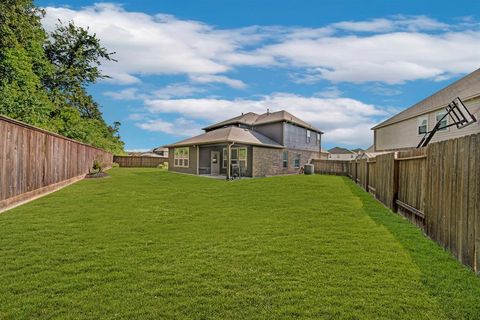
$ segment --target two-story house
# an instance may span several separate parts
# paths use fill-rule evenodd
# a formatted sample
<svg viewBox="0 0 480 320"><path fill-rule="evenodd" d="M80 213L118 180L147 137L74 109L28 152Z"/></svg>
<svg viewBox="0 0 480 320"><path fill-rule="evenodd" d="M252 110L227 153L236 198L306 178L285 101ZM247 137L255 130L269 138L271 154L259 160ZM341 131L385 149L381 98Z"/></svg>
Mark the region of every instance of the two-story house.
<svg viewBox="0 0 480 320"><path fill-rule="evenodd" d="M303 165L320 157L322 132L311 125L287 112L282 110L277 112L267 112L263 114L258 114L251 112L211 125L203 129L205 133L167 146L169 150L169 170L182 173L214 175L224 175L228 178L238 174L242 176L255 177L293 173L298 172Z"/></svg>

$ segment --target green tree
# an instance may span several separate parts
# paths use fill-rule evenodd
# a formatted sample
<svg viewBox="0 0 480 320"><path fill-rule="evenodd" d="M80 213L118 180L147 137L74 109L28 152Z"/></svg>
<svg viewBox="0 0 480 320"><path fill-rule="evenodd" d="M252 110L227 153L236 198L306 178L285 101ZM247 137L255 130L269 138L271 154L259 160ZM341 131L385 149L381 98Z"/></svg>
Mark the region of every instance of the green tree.
<svg viewBox="0 0 480 320"><path fill-rule="evenodd" d="M97 104L90 95L86 93L86 87L100 79L110 77L102 73L99 67L103 61L117 61L111 56L115 53L109 53L107 49L103 47L95 34L89 34L88 29L75 26L73 22L64 25L60 20L56 28L50 35L45 44L45 52L54 69L44 80L45 87L57 98L63 99L65 103L78 109L82 116L86 118L101 119L101 113Z"/></svg>
<svg viewBox="0 0 480 320"><path fill-rule="evenodd" d="M35 7L30 0L3 0L0 4L0 113L10 117L55 131L55 125L50 118L51 113L55 111L55 106L42 86L42 79L48 76L53 71L43 49L46 36L40 22L43 12Z"/></svg>
<svg viewBox="0 0 480 320"><path fill-rule="evenodd" d="M77 27L71 22L65 25L60 22L51 34L47 35L41 25L41 19L45 13L34 5L32 0L1 0L0 5L0 113L8 116L58 133L118 154L124 153L124 145L119 136L119 123L115 123L111 126L107 125L103 119L99 106L86 90L87 86L107 76L101 73L100 66L102 61L114 60L95 35L89 34L88 29Z"/></svg>

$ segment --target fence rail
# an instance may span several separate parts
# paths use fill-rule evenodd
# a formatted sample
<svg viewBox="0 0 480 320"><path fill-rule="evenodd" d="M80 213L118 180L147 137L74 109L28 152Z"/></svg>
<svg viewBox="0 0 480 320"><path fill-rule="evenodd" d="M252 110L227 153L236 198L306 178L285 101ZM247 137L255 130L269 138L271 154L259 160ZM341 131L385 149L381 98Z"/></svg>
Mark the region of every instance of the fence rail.
<svg viewBox="0 0 480 320"><path fill-rule="evenodd" d="M477 272L480 272L480 133L479 134L433 143L424 148L395 152L379 155L372 159L365 159L332 163L328 160L314 160L315 172L326 174L339 174L348 176L393 211L405 216L408 220L422 229L428 236L453 254L457 259Z"/></svg>
<svg viewBox="0 0 480 320"><path fill-rule="evenodd" d="M108 152L23 123L0 115L0 212L10 207L56 189L81 178L89 171L96 158L107 166L112 164L113 156Z"/></svg>
<svg viewBox="0 0 480 320"><path fill-rule="evenodd" d="M119 164L120 167L156 167L165 163L168 163L168 157L159 157L137 156L115 156L113 161Z"/></svg>

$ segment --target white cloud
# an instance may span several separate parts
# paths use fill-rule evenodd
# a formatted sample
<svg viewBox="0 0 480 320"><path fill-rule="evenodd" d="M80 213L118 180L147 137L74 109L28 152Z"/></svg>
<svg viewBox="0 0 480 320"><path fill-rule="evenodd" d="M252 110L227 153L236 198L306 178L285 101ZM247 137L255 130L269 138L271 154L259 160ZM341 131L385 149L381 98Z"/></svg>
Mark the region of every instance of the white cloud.
<svg viewBox="0 0 480 320"><path fill-rule="evenodd" d="M148 120L142 123L137 123L137 126L142 129L152 132L161 132L177 136L192 136L201 133L201 129L199 125L194 121L183 118L178 118L171 122L166 120L160 119Z"/></svg>
<svg viewBox="0 0 480 320"><path fill-rule="evenodd" d="M139 98L138 95L138 89L136 88L127 88L122 90L116 91L107 91L103 93L104 95L112 98L116 100L134 100Z"/></svg>
<svg viewBox="0 0 480 320"><path fill-rule="evenodd" d="M223 120L250 111L262 114L268 108L272 111L285 109L322 130L326 132L324 142L340 142L351 145L369 145L372 141L372 135L370 127L380 119L389 116L387 112L373 105L363 103L357 100L348 98L329 98L311 97L282 93L278 93L255 99L209 99L205 98L197 99L158 99L145 101L147 109L153 114L178 114L184 119L188 119L192 121L209 123ZM148 125L141 126L141 128L152 130L152 126L162 128L162 132L176 132L174 125L168 125L163 122L157 123L152 122Z"/></svg>
<svg viewBox="0 0 480 320"><path fill-rule="evenodd" d="M446 30L450 29L448 25L423 15L417 16L398 15L388 18L382 18L363 21L345 21L331 24L331 27L354 32L370 32L379 33L397 31L411 31L415 32L417 31Z"/></svg>
<svg viewBox="0 0 480 320"><path fill-rule="evenodd" d="M190 78L193 82L202 83L223 83L233 88L239 89L243 89L246 88L246 84L242 81L234 79L229 78L224 76L214 75L191 75Z"/></svg>
<svg viewBox="0 0 480 320"><path fill-rule="evenodd" d="M361 21L342 21L317 28L270 26L250 26L234 29L220 29L198 21L182 20L170 15L160 14L152 15L144 13L128 11L116 4L97 4L76 10L64 7L46 7L47 14L43 21L46 28L51 31L59 18L65 21L72 20L96 33L106 47L117 53L118 63L108 62L104 68L117 84L135 84L140 82L143 75L185 74L193 81L204 83L222 83L235 88L244 89L246 85L241 79L232 79L225 73L242 66L268 67L299 71L306 74L303 82L310 83L320 80L360 83L374 81L392 84L421 79L442 79L475 70L479 66L477 54L480 50L480 35L478 23L461 21L456 25L451 26L426 16L408 16L400 15Z"/></svg>
<svg viewBox="0 0 480 320"><path fill-rule="evenodd" d="M198 93L202 93L206 91L206 89L193 86L187 84L177 83L173 83L175 84L168 85L162 88L153 91L153 96L157 98L164 99L179 97L187 97Z"/></svg>
<svg viewBox="0 0 480 320"><path fill-rule="evenodd" d="M338 98L342 96L342 92L338 87L334 86L330 86L321 91L315 93L315 96L319 97L328 98Z"/></svg>
<svg viewBox="0 0 480 320"><path fill-rule="evenodd" d="M90 28L101 40L108 49L116 52L115 57L119 63L105 63L105 70L112 78L120 83L130 84L138 81L137 75L166 74L216 74L226 72L232 67L220 61L223 55L235 53L241 41L247 41L252 30L217 30L201 22L181 20L169 15L150 15L143 13L126 11L121 6L113 4L96 4L78 10L62 7L46 7L47 14L42 21L47 30L52 30L59 19L66 21L73 20L77 25Z"/></svg>
<svg viewBox="0 0 480 320"><path fill-rule="evenodd" d="M352 31L361 32L381 32L390 31L394 28L394 24L391 20L385 19L375 19L368 21L345 21L332 24L333 27L335 28Z"/></svg>
<svg viewBox="0 0 480 320"><path fill-rule="evenodd" d="M478 58L477 54L480 50L480 32L453 32L441 34L428 34L405 32L384 33L365 36L356 36L352 35L311 39L294 39L275 44L269 45L261 49L263 54L268 52L280 59L286 60L291 65L312 70L306 76L306 82L324 79L333 82L350 82L359 83L371 81L378 81L392 84L421 79L434 79L440 76L459 74L474 71L478 66Z"/></svg>

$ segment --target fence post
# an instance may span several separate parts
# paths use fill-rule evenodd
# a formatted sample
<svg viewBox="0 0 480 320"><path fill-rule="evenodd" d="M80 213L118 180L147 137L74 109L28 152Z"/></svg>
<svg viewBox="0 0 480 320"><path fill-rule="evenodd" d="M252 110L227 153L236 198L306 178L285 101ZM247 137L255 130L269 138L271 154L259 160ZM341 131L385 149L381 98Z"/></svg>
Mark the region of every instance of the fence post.
<svg viewBox="0 0 480 320"><path fill-rule="evenodd" d="M398 210L396 200L398 199L399 185L399 162L397 159L398 152L395 152L392 160L393 162L393 182L392 180L393 187L392 192L391 207L392 211L397 212Z"/></svg>
<svg viewBox="0 0 480 320"><path fill-rule="evenodd" d="M366 170L365 183L365 188L366 192L369 192L368 188L369 182L369 165L368 160L369 159L365 160L366 169L365 172Z"/></svg>

